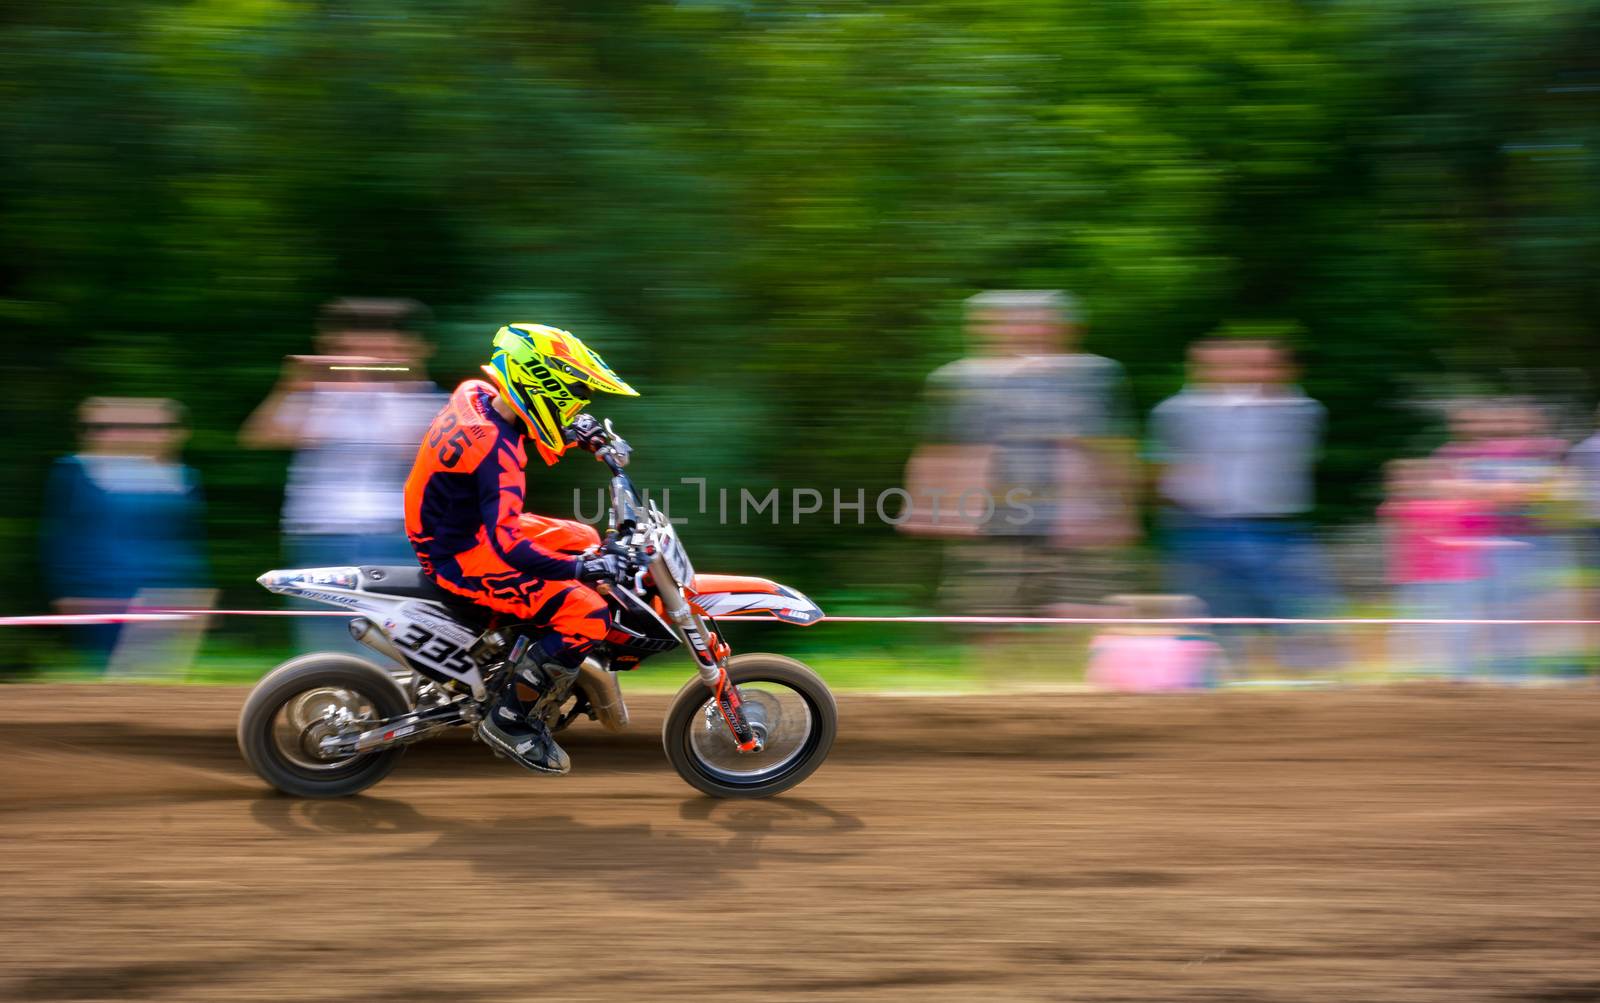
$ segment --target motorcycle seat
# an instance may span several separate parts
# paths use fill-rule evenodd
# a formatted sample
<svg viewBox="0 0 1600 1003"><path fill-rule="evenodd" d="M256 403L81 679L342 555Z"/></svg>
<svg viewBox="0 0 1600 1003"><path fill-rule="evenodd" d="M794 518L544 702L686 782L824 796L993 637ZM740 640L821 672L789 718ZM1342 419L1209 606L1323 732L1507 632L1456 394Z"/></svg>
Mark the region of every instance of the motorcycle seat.
<svg viewBox="0 0 1600 1003"><path fill-rule="evenodd" d="M400 597L421 599L439 602L463 602L464 597L448 592L437 585L415 565L365 566L359 568L361 589L366 592Z"/></svg>
<svg viewBox="0 0 1600 1003"><path fill-rule="evenodd" d="M492 612L466 598L441 588L423 573L419 567L412 565L395 566L363 566L358 568L362 590L370 593L442 603L451 610L453 615L467 625L477 625L487 620Z"/></svg>

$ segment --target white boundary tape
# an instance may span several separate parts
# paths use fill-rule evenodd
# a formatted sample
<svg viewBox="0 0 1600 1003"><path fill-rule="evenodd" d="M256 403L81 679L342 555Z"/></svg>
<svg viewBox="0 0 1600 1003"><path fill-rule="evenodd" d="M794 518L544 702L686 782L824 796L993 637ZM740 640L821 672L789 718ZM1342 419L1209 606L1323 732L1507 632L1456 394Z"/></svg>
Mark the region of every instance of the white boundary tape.
<svg viewBox="0 0 1600 1003"><path fill-rule="evenodd" d="M1600 624L1600 620L1570 619L1438 619L1416 618L1229 618L1207 617L1175 618L1113 618L1023 617L952 616L825 616L824 621L847 622L897 622L967 624L1162 625L1436 625L1463 624L1496 625L1585 625Z"/></svg>
<svg viewBox="0 0 1600 1003"><path fill-rule="evenodd" d="M299 610L197 610L175 609L131 613L34 615L0 617L0 627L15 626L65 626L170 621L212 616L232 616L293 617L297 616L350 618L357 614L332 610L327 611Z"/></svg>
<svg viewBox="0 0 1600 1003"><path fill-rule="evenodd" d="M1209 617L1161 618L910 615L906 616L826 616L818 622L851 623L908 623L974 625L1100 625L1277 626L1300 625L1483 625L1574 626L1600 625L1599 619L1481 619L1395 618L1229 618ZM172 609L132 613L40 615L0 617L0 627L86 625L179 620L215 616L290 617L329 617L350 618L359 614L336 610L212 610ZM722 617L722 622L745 620L775 621L776 617L764 616Z"/></svg>

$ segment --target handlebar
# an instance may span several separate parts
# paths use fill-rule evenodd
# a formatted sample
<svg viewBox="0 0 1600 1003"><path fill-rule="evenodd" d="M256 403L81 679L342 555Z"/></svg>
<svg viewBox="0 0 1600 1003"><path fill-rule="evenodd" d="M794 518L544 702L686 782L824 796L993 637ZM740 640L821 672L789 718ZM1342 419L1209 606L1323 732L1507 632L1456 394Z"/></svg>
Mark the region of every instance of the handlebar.
<svg viewBox="0 0 1600 1003"><path fill-rule="evenodd" d="M596 458L607 465L614 476L624 476L622 471L627 462L626 454L620 454L611 446L603 447L595 453Z"/></svg>
<svg viewBox="0 0 1600 1003"><path fill-rule="evenodd" d="M615 476L621 476L623 467L627 466L631 457L631 446L615 432L611 420L605 419L604 428L609 443L595 452L596 458L605 463Z"/></svg>
<svg viewBox="0 0 1600 1003"><path fill-rule="evenodd" d="M630 526L637 526L640 521L640 509L645 502L624 472L631 458L632 447L616 433L611 421L607 419L603 424L605 444L594 450L595 458L605 464L611 473L611 507L613 528L620 530ZM568 436L571 441L577 441L575 437Z"/></svg>

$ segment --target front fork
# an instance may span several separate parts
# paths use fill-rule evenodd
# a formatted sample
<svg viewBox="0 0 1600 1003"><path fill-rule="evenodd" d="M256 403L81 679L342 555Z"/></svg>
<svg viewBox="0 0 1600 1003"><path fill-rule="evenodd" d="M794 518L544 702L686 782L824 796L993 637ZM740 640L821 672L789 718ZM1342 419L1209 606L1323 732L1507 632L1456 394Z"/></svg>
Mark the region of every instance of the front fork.
<svg viewBox="0 0 1600 1003"><path fill-rule="evenodd" d="M734 738L740 752L756 752L761 750L761 738L751 726L743 710L743 703L737 688L730 680L726 666L728 648L721 640L708 633L702 620L695 614L672 577L663 557L658 556L651 562L650 573L665 611L686 642L696 662L700 678L711 692L718 711Z"/></svg>

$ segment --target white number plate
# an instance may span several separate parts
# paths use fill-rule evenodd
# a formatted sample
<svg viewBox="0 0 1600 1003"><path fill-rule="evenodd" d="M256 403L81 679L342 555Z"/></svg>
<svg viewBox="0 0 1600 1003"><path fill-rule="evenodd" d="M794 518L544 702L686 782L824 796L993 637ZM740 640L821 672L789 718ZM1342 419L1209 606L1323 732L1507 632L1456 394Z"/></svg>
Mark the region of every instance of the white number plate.
<svg viewBox="0 0 1600 1003"><path fill-rule="evenodd" d="M688 585L694 581L694 571L684 548L673 527L669 525L660 526L659 545L669 570L679 585Z"/></svg>
<svg viewBox="0 0 1600 1003"><path fill-rule="evenodd" d="M404 603L395 609L393 616L385 621L384 627L398 647L412 660L457 679L467 679L476 669L467 652L476 638L473 633L437 611L434 607L421 603Z"/></svg>

